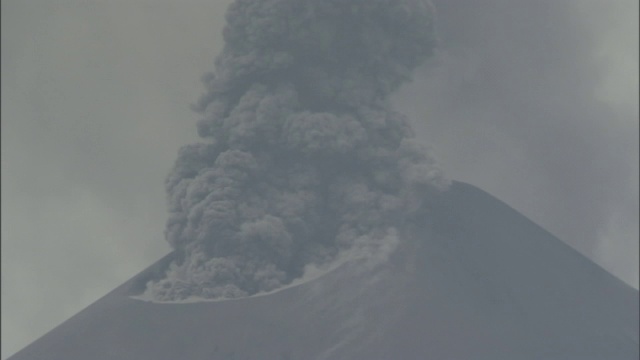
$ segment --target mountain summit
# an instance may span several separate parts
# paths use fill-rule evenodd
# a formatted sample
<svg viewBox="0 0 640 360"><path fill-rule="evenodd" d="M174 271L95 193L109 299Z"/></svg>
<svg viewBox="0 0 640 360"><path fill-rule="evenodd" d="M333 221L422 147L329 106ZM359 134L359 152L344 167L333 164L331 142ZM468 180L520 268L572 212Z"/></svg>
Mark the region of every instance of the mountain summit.
<svg viewBox="0 0 640 360"><path fill-rule="evenodd" d="M132 298L143 291L148 281L158 278L177 255L170 254L10 358L14 360L62 359L67 360L130 360L305 359L404 359L499 360L638 359L638 292L505 204L483 191L468 184L454 182L450 188L429 201L428 213L417 213L425 221L411 221L404 240L384 263L372 266L356 261L349 262L314 280L265 295L230 300L187 303L153 303Z"/></svg>

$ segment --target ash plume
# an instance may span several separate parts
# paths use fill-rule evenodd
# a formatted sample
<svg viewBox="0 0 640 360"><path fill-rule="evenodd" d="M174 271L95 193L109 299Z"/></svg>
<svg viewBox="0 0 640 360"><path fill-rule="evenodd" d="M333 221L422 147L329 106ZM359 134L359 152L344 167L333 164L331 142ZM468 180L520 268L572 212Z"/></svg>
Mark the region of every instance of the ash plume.
<svg viewBox="0 0 640 360"><path fill-rule="evenodd" d="M425 0L237 0L227 9L224 50L215 61L215 72L202 77L207 91L192 108L202 114L197 131L205 141L183 147L166 182L170 212L165 237L180 256L170 267L164 279L148 283L147 293L157 300L179 300L194 296L211 299L240 297L275 289L303 276L306 265L325 265L345 253L378 259L391 251L402 235L401 228L426 192L442 190L449 184L428 151L415 140L408 120L390 107L388 96L410 77L412 71L431 55L435 44L432 6Z"/></svg>

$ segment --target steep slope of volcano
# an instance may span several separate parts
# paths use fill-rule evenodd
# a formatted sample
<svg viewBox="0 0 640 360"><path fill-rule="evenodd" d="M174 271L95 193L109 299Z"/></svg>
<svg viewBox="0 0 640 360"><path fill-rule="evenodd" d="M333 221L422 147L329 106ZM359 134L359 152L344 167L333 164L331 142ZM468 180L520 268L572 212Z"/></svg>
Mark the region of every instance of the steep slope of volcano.
<svg viewBox="0 0 640 360"><path fill-rule="evenodd" d="M470 185L454 182L449 190L428 201L428 210L421 212L419 221L410 220L402 243L386 262L373 266L352 261L315 280L267 295L224 301L175 304L144 302L130 297L142 291L148 281L161 275L175 255L169 255L10 358L14 360L60 359L71 360L135 359L139 360L208 359L518 359L638 359L638 292L611 275L494 197Z"/></svg>

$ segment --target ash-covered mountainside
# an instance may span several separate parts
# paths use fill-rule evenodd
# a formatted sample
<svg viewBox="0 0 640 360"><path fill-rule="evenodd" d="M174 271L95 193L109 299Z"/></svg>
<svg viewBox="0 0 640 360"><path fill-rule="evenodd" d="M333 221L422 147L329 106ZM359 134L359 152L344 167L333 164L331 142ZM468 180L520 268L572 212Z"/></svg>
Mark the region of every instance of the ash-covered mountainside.
<svg viewBox="0 0 640 360"><path fill-rule="evenodd" d="M638 359L638 292L492 196L470 185L454 182L449 190L429 200L429 207L417 210L418 219L405 227L406 239L382 266L370 267L365 261L355 260L315 280L268 295L232 300L183 304L154 303L135 300L130 296L140 293L150 279L161 275L176 253L171 254L13 356L9 360L113 360L189 360L322 359L366 360L411 359L501 360Z"/></svg>
<svg viewBox="0 0 640 360"><path fill-rule="evenodd" d="M446 180L429 152L416 140L408 120L391 107L389 97L435 49L434 10L427 0L236 0L228 10L224 50L216 60L214 72L202 78L208 91L193 107L203 115L197 126L203 142L183 147L166 182L170 213L165 236L175 251L13 356L10 360L176 360L321 360L431 359L438 360L501 360L638 359L638 292L503 203L473 186Z"/></svg>

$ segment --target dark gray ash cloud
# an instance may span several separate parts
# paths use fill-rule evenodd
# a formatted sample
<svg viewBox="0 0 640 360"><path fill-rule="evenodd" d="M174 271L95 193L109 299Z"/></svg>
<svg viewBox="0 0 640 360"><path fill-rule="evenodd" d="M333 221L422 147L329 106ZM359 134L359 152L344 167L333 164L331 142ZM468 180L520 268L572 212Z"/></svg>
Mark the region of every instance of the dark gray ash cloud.
<svg viewBox="0 0 640 360"><path fill-rule="evenodd" d="M409 121L390 107L389 95L410 78L412 71L431 55L435 44L433 10L428 2L420 0L341 0L325 1L303 0L238 0L228 8L224 50L216 60L214 72L203 77L207 92L193 107L202 114L197 130L205 142L184 146L166 183L171 208L165 236L181 258L170 267L165 279L149 284L148 293L157 300L178 300L193 296L208 298L233 298L276 289L302 276L306 265L328 263L345 251L356 249L363 255L379 256L378 251L387 251L400 235L399 228L417 206L418 193L445 188L448 184L428 151L415 140Z"/></svg>
<svg viewBox="0 0 640 360"><path fill-rule="evenodd" d="M2 332L2 358L10 355L82 309L171 250L161 239L165 215L162 182L180 145L195 141L194 116L184 106L198 97L200 90L197 78L221 48L223 17L228 0L193 0L171 1L149 0L104 1L86 0L34 0L26 1L2 1L2 214L5 225L2 229L2 327L12 330ZM566 213L589 222L582 209L557 212L544 208L558 201L548 198L537 178L545 178L526 162L520 140L495 128L480 131L471 120L456 122L436 115L457 102L442 102L431 90L435 78L422 75L400 94L411 98L396 108L416 119L427 118L429 126L414 126L419 136L428 139L440 158L446 174L455 179L467 181L488 190L559 236L561 232L549 225L566 217ZM637 143L637 45L638 1L567 0L574 8L577 3L583 8L561 13L585 31L578 36L599 37L598 43L579 42L595 50L585 58L574 57L574 61L592 63L596 54L602 62L595 71L579 71L584 75L605 78L608 101L620 112L620 102L627 102L635 115L607 122L607 129L621 139L636 136L633 151L614 151L616 160L636 171L626 185L624 169L614 183L623 184L619 194L633 194L612 205L624 225L614 225L606 242L607 254L591 254L601 264L617 264L612 270L637 287L637 212ZM464 1L440 1L437 19L449 18L440 22L442 47L451 47L451 35L443 35L443 28L463 27L457 33L475 32L478 39L481 19L472 13L492 11L479 17L520 26L504 14L517 12L512 7L532 5L520 0L498 3L492 0ZM472 78L474 66L469 57L449 57L459 64L423 72L449 78L444 84ZM447 3L460 3L457 17L444 13ZM456 94L452 83L443 91ZM573 244L583 241L560 235ZM502 56L513 55L505 45ZM536 20L540 28L545 18Z"/></svg>

